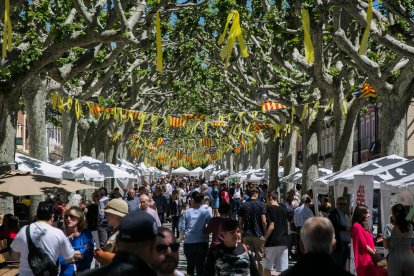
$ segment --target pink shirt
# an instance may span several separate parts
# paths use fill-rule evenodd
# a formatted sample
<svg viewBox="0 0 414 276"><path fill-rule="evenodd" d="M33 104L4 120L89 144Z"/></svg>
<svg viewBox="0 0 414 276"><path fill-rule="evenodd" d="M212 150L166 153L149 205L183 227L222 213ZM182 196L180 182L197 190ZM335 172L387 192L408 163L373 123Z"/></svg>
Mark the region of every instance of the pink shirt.
<svg viewBox="0 0 414 276"><path fill-rule="evenodd" d="M356 268L364 266L373 265L373 261L366 248L367 245L375 250L374 240L372 234L364 229L359 223L354 223L352 227L352 243L354 252L355 266Z"/></svg>

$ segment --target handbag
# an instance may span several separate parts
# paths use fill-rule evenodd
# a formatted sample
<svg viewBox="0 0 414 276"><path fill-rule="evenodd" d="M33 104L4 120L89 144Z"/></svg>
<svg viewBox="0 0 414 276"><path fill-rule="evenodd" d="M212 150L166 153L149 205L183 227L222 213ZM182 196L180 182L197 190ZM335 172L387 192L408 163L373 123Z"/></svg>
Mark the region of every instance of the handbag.
<svg viewBox="0 0 414 276"><path fill-rule="evenodd" d="M48 253L42 248L35 246L31 238L30 233L30 224L26 228L26 235L28 243L28 247L29 251L28 256L28 262L31 269L34 275L39 276L43 276L45 275L54 276L58 275L59 270L55 263L51 260Z"/></svg>

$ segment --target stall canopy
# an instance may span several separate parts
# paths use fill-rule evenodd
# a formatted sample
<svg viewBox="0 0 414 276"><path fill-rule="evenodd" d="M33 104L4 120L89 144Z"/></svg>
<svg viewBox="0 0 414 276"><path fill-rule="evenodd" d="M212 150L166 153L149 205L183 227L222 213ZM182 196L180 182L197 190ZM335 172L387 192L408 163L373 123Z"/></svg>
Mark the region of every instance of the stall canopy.
<svg viewBox="0 0 414 276"><path fill-rule="evenodd" d="M137 178L139 178L141 175L141 173L137 166L130 162L123 159L117 158L116 161L118 167L124 170L133 175Z"/></svg>
<svg viewBox="0 0 414 276"><path fill-rule="evenodd" d="M352 193L354 182L354 176L357 175L364 174L377 175L374 178L374 187L379 190L380 186L380 182L388 178L387 173L387 169L391 169L397 166L397 164L407 160L408 159L395 155L391 155L366 162L355 166L354 167L337 172L331 174L317 179L313 182L312 187L316 190L323 186L334 186L334 191L335 199L338 195L342 195L345 187L347 187L349 193ZM397 171L391 174L394 175L398 174Z"/></svg>
<svg viewBox="0 0 414 276"><path fill-rule="evenodd" d="M202 177L204 172L204 170L200 167L198 167L194 169L189 172L189 176L196 177Z"/></svg>
<svg viewBox="0 0 414 276"><path fill-rule="evenodd" d="M71 161L65 163L60 167L73 171L75 179L102 181L106 178L136 178L135 176L120 168L115 165L98 160L91 157L86 156L82 156Z"/></svg>
<svg viewBox="0 0 414 276"><path fill-rule="evenodd" d="M187 169L183 167L180 167L172 171L172 174L179 175L189 175L189 172L191 172Z"/></svg>
<svg viewBox="0 0 414 276"><path fill-rule="evenodd" d="M296 171L296 172L281 178L282 183L283 182L286 182L301 183L302 177L302 170L300 170ZM333 170L321 167L319 168L318 169L318 177L322 177L327 175L332 174L332 171Z"/></svg>
<svg viewBox="0 0 414 276"><path fill-rule="evenodd" d="M15 161L18 166L18 170L31 172L35 174L56 178L63 179L74 179L72 172L66 169L51 164L47 162L36 159L19 153L16 153L15 157Z"/></svg>

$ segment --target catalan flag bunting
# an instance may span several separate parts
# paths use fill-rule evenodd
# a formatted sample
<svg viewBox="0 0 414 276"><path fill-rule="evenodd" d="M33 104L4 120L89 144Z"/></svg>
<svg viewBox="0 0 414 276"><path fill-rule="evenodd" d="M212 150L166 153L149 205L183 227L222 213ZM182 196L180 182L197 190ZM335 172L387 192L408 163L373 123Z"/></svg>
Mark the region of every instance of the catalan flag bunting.
<svg viewBox="0 0 414 276"><path fill-rule="evenodd" d="M281 104L271 101L263 101L262 106L262 111L265 112L273 110L284 109L285 109L285 105Z"/></svg>
<svg viewBox="0 0 414 276"><path fill-rule="evenodd" d="M266 128L270 128L273 126L270 124L262 124L257 123L253 124L253 129L255 132L259 132Z"/></svg>
<svg viewBox="0 0 414 276"><path fill-rule="evenodd" d="M174 117L170 116L169 118L169 122L170 126L178 128L184 127L185 125L186 120L180 117Z"/></svg>
<svg viewBox="0 0 414 276"><path fill-rule="evenodd" d="M206 138L202 138L204 139L200 139L200 144L205 147L211 147L213 144L212 139Z"/></svg>
<svg viewBox="0 0 414 276"><path fill-rule="evenodd" d="M186 120L191 119L196 120L200 120L204 119L205 115L199 114L183 114L179 117L184 119Z"/></svg>
<svg viewBox="0 0 414 276"><path fill-rule="evenodd" d="M212 121L214 122L211 122L211 126L218 127L220 127L225 126L225 122L216 121Z"/></svg>
<svg viewBox="0 0 414 276"><path fill-rule="evenodd" d="M361 92L357 92L353 93L353 96L363 98L377 97L377 95L376 91L369 83L365 82L364 84Z"/></svg>
<svg viewBox="0 0 414 276"><path fill-rule="evenodd" d="M156 147L158 147L164 144L164 139L162 138L158 138L157 140Z"/></svg>

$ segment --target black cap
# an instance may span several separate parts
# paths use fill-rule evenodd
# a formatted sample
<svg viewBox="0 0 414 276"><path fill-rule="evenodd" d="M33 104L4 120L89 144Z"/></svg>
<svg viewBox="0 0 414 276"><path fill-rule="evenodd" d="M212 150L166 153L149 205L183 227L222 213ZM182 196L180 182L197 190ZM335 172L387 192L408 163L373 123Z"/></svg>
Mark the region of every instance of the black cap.
<svg viewBox="0 0 414 276"><path fill-rule="evenodd" d="M122 242L130 243L146 241L155 239L157 235L157 226L155 221L153 217L144 211L140 210L136 210L124 216L121 222L119 228L119 241Z"/></svg>

